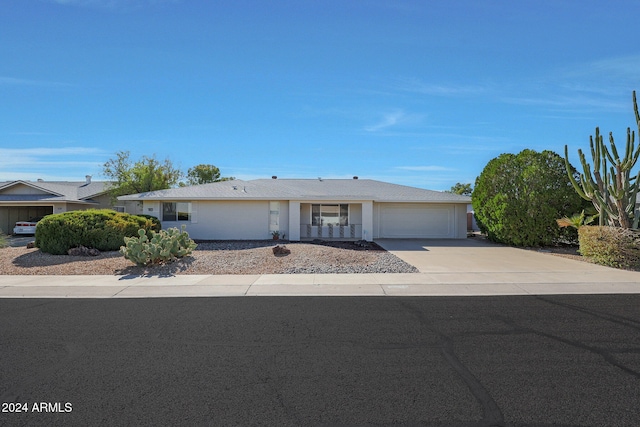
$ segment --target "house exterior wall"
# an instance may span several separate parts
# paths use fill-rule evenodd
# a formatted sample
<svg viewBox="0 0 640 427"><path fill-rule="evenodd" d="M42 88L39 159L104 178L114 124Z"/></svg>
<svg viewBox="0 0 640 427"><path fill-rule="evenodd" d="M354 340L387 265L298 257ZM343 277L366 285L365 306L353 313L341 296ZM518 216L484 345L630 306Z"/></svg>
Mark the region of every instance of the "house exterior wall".
<svg viewBox="0 0 640 427"><path fill-rule="evenodd" d="M362 203L362 238L367 241L373 241L375 232L374 229L374 223L373 202L370 201Z"/></svg>
<svg viewBox="0 0 640 427"><path fill-rule="evenodd" d="M357 224L357 237L371 241L378 238L389 237L384 234L385 220L397 218L397 223L386 223L387 229L404 238L466 238L466 204L400 203L375 203L371 201L349 201L349 224ZM184 224L191 237L198 240L260 240L272 238L269 225L270 217L270 200L259 201L193 201L191 221L162 221L162 207L161 202L145 200L140 213L156 216L161 220L163 228L180 227ZM319 201L287 201L279 200L279 231L286 239L294 241L300 240L302 233L311 222L311 206L315 203L325 204L344 203L344 201L334 202L325 200ZM392 215L385 215L385 208L397 209ZM323 233L323 238L327 238L328 234Z"/></svg>
<svg viewBox="0 0 640 427"><path fill-rule="evenodd" d="M143 213L160 218L163 229L175 227L179 228L184 224L191 238L198 240L260 240L272 238L269 229L270 201L193 201L192 206L192 214L191 221L162 221L162 207L160 202L144 202ZM281 235L285 234L289 238L289 201L280 201L279 223Z"/></svg>
<svg viewBox="0 0 640 427"><path fill-rule="evenodd" d="M296 201L288 201L288 236L289 240L294 241L299 241L301 236L300 235L300 226L304 220L303 210L303 206L300 202ZM307 216L310 217L310 214Z"/></svg>
<svg viewBox="0 0 640 427"><path fill-rule="evenodd" d="M108 194L103 194L103 195L92 197L92 200L96 202L98 204L93 206L92 207L92 208L99 209L110 209L114 207L115 206L110 195Z"/></svg>
<svg viewBox="0 0 640 427"><path fill-rule="evenodd" d="M311 212L312 212L310 203L301 203L300 206L300 225L309 225L312 223L311 216Z"/></svg>
<svg viewBox="0 0 640 427"><path fill-rule="evenodd" d="M145 214L144 209L144 205L142 202L132 201L117 201L114 206L115 207L117 206L124 207L124 212L131 214L138 215Z"/></svg>
<svg viewBox="0 0 640 427"><path fill-rule="evenodd" d="M350 203L349 205L349 209L350 221L355 224L363 224L362 208L361 204L354 203Z"/></svg>
<svg viewBox="0 0 640 427"><path fill-rule="evenodd" d="M100 209L102 208L95 205L78 204L70 203L66 203L65 205L59 206L54 209L54 213L58 213L71 211L75 211L93 209Z"/></svg>

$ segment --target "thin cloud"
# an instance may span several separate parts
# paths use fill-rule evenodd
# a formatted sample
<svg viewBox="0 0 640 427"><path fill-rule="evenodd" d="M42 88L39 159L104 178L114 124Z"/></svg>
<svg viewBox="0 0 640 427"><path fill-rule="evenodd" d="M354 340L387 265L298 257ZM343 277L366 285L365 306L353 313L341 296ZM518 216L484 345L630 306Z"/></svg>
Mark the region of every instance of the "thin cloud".
<svg viewBox="0 0 640 427"><path fill-rule="evenodd" d="M182 0L49 0L52 2L64 6L70 6L94 8L113 10L123 10L127 11L136 9L150 5L158 5L176 3Z"/></svg>
<svg viewBox="0 0 640 427"><path fill-rule="evenodd" d="M406 78L404 79L399 79L392 85L395 89L400 91L428 95L450 97L454 96L457 97L462 96L479 95L487 92L487 87L480 85L456 85L442 84L426 83L419 79L415 78Z"/></svg>
<svg viewBox="0 0 640 427"><path fill-rule="evenodd" d="M570 75L587 77L592 76L599 78L604 77L616 81L627 81L638 82L638 73L637 71L640 67L640 55L631 55L619 57L607 58L591 62L583 65L576 69L569 72Z"/></svg>
<svg viewBox="0 0 640 427"><path fill-rule="evenodd" d="M0 158L22 157L27 156L43 157L44 156L56 156L79 155L102 155L107 153L103 150L98 148L86 147L73 147L47 148L42 147L40 148L0 148Z"/></svg>
<svg viewBox="0 0 640 427"><path fill-rule="evenodd" d="M600 112L605 111L618 112L628 110L630 103L632 90L640 86L640 76L637 72L640 67L640 54L620 57L607 58L590 62L577 64L570 67L549 72L547 77L532 84L521 84L517 90L508 91L519 95L501 97L502 102L517 105L538 107L575 114L595 111Z"/></svg>
<svg viewBox="0 0 640 427"><path fill-rule="evenodd" d="M377 123L373 125L364 127L367 132L375 132L386 129L390 127L394 126L401 122L405 116L406 116L404 112L400 111L396 111L391 113L385 114L381 120Z"/></svg>
<svg viewBox="0 0 640 427"><path fill-rule="evenodd" d="M22 176L23 174L34 175L38 175L40 171L45 169L72 170L81 170L89 172L96 170L100 170L104 162L103 158L107 157L107 152L101 149L85 147L62 147L60 148L0 148L0 168L5 179L13 180L17 176Z"/></svg>
<svg viewBox="0 0 640 427"><path fill-rule="evenodd" d="M29 86L52 87L59 87L72 86L71 84L60 82L56 82L19 78L3 76L0 76L0 86Z"/></svg>

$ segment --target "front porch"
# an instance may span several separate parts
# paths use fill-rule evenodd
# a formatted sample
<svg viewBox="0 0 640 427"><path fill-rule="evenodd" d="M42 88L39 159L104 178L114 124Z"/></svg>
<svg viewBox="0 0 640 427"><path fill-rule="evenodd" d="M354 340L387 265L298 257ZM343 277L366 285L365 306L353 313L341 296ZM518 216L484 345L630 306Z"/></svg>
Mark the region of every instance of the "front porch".
<svg viewBox="0 0 640 427"><path fill-rule="evenodd" d="M371 241L373 225L373 201L314 200L312 201L289 201L288 229L290 241L302 240L364 240Z"/></svg>

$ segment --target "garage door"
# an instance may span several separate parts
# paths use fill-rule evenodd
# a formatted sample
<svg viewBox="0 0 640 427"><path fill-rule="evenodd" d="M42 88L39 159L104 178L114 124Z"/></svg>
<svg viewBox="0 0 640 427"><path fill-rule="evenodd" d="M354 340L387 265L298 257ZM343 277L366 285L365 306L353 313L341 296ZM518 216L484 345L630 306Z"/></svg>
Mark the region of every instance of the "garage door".
<svg viewBox="0 0 640 427"><path fill-rule="evenodd" d="M454 228L454 206L426 206L423 204L391 204L381 206L379 221L380 221L380 237L385 238L451 238L455 237Z"/></svg>

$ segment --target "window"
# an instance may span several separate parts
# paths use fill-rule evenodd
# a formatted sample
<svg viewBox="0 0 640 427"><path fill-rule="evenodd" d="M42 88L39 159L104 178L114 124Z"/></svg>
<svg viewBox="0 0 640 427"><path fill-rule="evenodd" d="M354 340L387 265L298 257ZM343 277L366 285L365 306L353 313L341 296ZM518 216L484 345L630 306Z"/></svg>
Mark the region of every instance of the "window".
<svg viewBox="0 0 640 427"><path fill-rule="evenodd" d="M346 226L348 225L348 204L312 204L312 226L327 226L331 224L335 226L339 225Z"/></svg>
<svg viewBox="0 0 640 427"><path fill-rule="evenodd" d="M192 212L191 203L187 202L172 202L168 203L162 203L162 221L190 221L192 216Z"/></svg>

